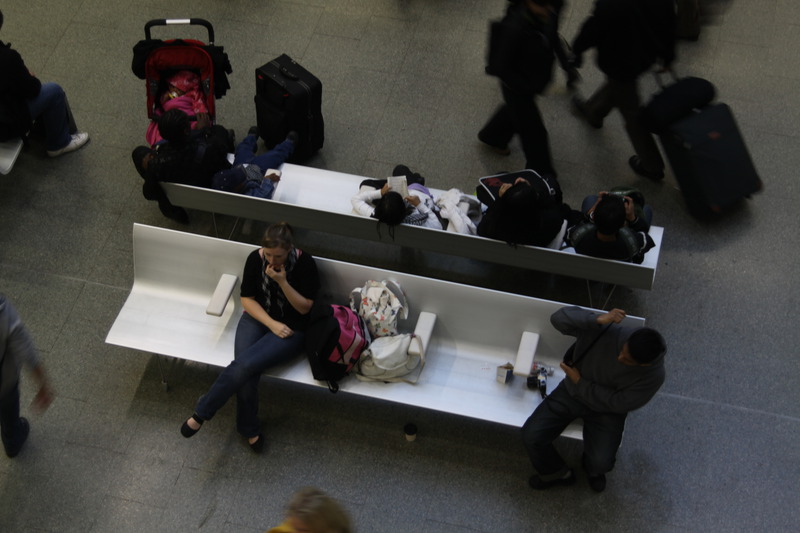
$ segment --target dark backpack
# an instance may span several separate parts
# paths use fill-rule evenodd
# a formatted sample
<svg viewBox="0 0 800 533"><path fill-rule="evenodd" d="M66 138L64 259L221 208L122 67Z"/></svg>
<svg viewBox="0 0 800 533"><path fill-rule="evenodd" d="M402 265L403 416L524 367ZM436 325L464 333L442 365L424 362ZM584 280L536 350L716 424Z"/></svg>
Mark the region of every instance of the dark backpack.
<svg viewBox="0 0 800 533"><path fill-rule="evenodd" d="M327 382L330 392L335 393L339 390L338 382L349 374L370 342L369 334L364 320L347 306L315 304L310 313L309 324L306 334L306 352L314 379Z"/></svg>

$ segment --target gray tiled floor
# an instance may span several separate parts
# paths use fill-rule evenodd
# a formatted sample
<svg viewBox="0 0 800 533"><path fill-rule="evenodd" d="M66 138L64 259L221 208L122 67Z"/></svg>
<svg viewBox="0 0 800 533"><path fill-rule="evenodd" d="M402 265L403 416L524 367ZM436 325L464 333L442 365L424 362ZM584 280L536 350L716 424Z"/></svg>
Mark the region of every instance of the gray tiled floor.
<svg viewBox="0 0 800 533"><path fill-rule="evenodd" d="M131 148L142 142L146 125L144 84L130 73L131 48L151 17L199 16L211 20L234 65L231 91L218 105L218 121L242 133L254 122L253 69L284 51L323 79L327 143L310 165L381 178L399 161L421 170L436 187L471 189L477 177L523 165L518 146L507 159L480 148L474 136L500 99L496 81L482 74L487 21L503 12L503 0L318 0L173 2L102 0L7 0L2 7L6 20L0 38L13 43L36 74L65 86L80 126L93 134L88 148L52 161L36 146L22 155L11 175L0 178L0 289L17 303L43 354L60 394L50 411L32 419L31 440L18 459L0 459L0 530L4 532L63 531L263 531L280 520L283 505L294 488L312 483L334 493L348 506L361 532L694 531L795 531L800 517L800 395L798 391L800 329L793 325L799 306L795 249L800 249L796 218L800 71L795 57L800 45L800 3L790 0L706 0L716 11L698 43L681 43L679 73L705 76L715 82L721 99L732 105L766 186L764 192L719 222L701 223L687 215L672 175L661 185L637 180L626 167L630 149L616 115L598 133L571 116L561 73L541 104L567 200L576 205L584 195L610 185L633 182L642 188L666 231L654 291L618 290L613 301L663 331L670 343L667 383L649 405L631 416L617 464L604 495L592 494L582 478L575 488L535 494L525 484L531 469L514 429L356 398L330 397L326 391L265 382L263 409L270 448L264 457L254 457L235 434L229 405L191 441L180 438L177 428L215 376L214 369L188 364L171 364L172 390L162 391L156 358L104 344L104 338L131 286L131 223L176 227L140 196L140 181L128 159ZM304 246L319 255L360 256L377 264L435 274L572 303L587 304L583 282L469 263L429 254L407 257L388 247L361 248L358 243L302 233ZM571 38L591 8L591 0L570 0L561 31ZM194 212L187 232L212 233L210 216ZM412 418L422 428L418 441L406 444L398 428ZM583 69L585 94L602 79L590 63ZM565 455L577 464L581 445L564 441ZM34 390L26 381L23 400L26 407ZM644 92L655 90L653 79L643 79Z"/></svg>

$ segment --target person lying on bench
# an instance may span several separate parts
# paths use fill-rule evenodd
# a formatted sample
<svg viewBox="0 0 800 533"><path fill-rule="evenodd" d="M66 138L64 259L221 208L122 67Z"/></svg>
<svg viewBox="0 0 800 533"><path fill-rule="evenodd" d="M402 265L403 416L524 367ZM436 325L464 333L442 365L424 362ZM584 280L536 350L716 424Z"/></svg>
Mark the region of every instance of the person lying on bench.
<svg viewBox="0 0 800 533"><path fill-rule="evenodd" d="M408 195L404 197L398 192L392 190L387 180L364 180L360 185L360 192L351 198L351 202L354 209L359 215L375 218L391 227L398 225L402 223L411 225L422 226L434 229L443 229L442 225L435 212L435 206L432 193L425 185L425 178L416 173L412 173L409 168L399 164L393 171L393 176L406 176L408 191Z"/></svg>
<svg viewBox="0 0 800 533"><path fill-rule="evenodd" d="M588 196L583 203L584 220L569 229L565 241L568 246L573 246L577 253L602 258L620 260L639 264L643 262L644 254L656 245L648 233L653 213L649 205L637 205L632 196L624 196L603 191L596 196ZM644 204L643 195L640 202Z"/></svg>
<svg viewBox="0 0 800 533"><path fill-rule="evenodd" d="M212 178L211 187L219 190L268 199L272 197L277 183L280 179L280 172L276 170L284 163L293 152L298 139L297 133L293 131L288 132L286 139L267 152L259 155L255 155L259 133L258 128L254 126L249 129L248 134L237 147L232 168L219 171Z"/></svg>
<svg viewBox="0 0 800 533"><path fill-rule="evenodd" d="M435 199L431 191L425 185L425 178L404 165L397 165L391 175L405 177L408 191L405 198L397 191L392 191L387 179L366 179L360 185L360 192L351 199L354 210L359 214L375 218L391 227L401 223L428 227L434 229L447 229L456 233L475 234L477 230L472 218L480 219L480 203L473 197L468 196L458 189L450 189Z"/></svg>
<svg viewBox="0 0 800 533"><path fill-rule="evenodd" d="M258 416L258 388L261 374L271 367L285 363L303 351L307 316L320 288L320 282L316 264L312 256L295 247L293 243L293 231L286 222L268 226L260 247L247 257L241 283L241 300L244 311L238 323L234 344L234 359L220 374L207 393L198 400L194 414L181 425L181 434L188 439L196 434L204 422L210 420L234 393L237 399L236 428L256 454L264 450L264 438Z"/></svg>
<svg viewBox="0 0 800 533"><path fill-rule="evenodd" d="M500 187L497 198L487 209L477 228L477 234L484 237L505 241L513 245L548 246L558 235L565 219L564 213L570 209L561 202L560 188L557 195L540 195L531 183L523 177L519 177L512 183L505 183ZM554 185L558 186L557 181L553 180Z"/></svg>

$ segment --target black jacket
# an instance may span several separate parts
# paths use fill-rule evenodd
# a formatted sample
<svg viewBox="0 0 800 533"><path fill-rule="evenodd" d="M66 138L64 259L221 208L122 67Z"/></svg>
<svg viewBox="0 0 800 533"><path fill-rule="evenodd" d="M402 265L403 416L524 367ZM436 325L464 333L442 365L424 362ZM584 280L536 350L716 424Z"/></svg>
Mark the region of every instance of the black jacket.
<svg viewBox="0 0 800 533"><path fill-rule="evenodd" d="M32 120L26 100L34 98L38 95L41 88L41 82L29 72L20 55L7 44L0 41L0 90L0 141L6 140L23 135L30 129Z"/></svg>
<svg viewBox="0 0 800 533"><path fill-rule="evenodd" d="M533 16L523 3L510 5L503 20L493 25L492 31L488 72L498 77L512 91L520 94L533 95L541 93L551 81L554 58L553 43L556 37L556 31L552 21L542 21Z"/></svg>
<svg viewBox="0 0 800 533"><path fill-rule="evenodd" d="M580 55L590 48L597 48L597 63L600 70L610 78L619 81L627 81L635 79L660 59L665 66L669 66L675 58L675 30L676 20L674 0L596 0L593 13L584 23L572 46L575 55Z"/></svg>

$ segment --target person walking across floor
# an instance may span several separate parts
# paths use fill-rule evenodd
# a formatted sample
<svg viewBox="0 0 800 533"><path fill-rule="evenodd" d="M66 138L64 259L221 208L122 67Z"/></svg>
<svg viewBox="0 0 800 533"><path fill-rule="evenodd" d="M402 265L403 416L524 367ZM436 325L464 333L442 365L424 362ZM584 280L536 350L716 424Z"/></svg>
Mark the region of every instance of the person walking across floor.
<svg viewBox="0 0 800 533"><path fill-rule="evenodd" d="M6 455L10 458L17 456L28 437L30 428L28 420L20 415L20 376L22 366L26 365L32 369L32 374L36 380L39 388L32 405L37 411L43 411L49 407L53 398L52 387L29 334L13 305L4 295L0 294L0 432Z"/></svg>
<svg viewBox="0 0 800 533"><path fill-rule="evenodd" d="M549 137L536 102L536 96L542 93L550 83L558 40L554 5L560 0L520 0L508 7L505 17L493 26L490 45L488 73L499 78L504 102L477 135L479 140L499 153L509 154L508 144L516 133L519 137L526 159L526 167L542 174L556 176L549 145Z"/></svg>
<svg viewBox="0 0 800 533"><path fill-rule="evenodd" d="M89 141L89 133L78 132L63 89L56 83L43 83L29 71L18 52L0 40L0 72L4 73L0 79L0 141L7 141L19 137L25 137L34 125L34 121L43 126L45 137L45 147L49 156L53 157L75 151ZM0 10L0 30L3 26L3 12Z"/></svg>
<svg viewBox="0 0 800 533"><path fill-rule="evenodd" d="M583 24L572 45L573 63L576 68L582 66L582 54L592 48L596 48L598 68L607 76L604 83L585 101L575 95L572 102L577 113L592 126L598 129L602 127L604 118L616 107L623 117L627 134L636 153L629 158L629 165L639 175L656 181L664 178L664 162L652 135L643 125L640 118L640 99L637 79L659 60L663 69L669 69L675 58L675 0L596 0L593 13Z"/></svg>
<svg viewBox="0 0 800 533"><path fill-rule="evenodd" d="M647 404L665 381L664 359L667 344L655 329L629 327L621 324L627 314L621 309L600 313L575 306L562 308L551 315L551 324L561 333L575 337L576 341L568 351L560 367L566 375L553 392L543 400L524 424L522 430L523 442L536 473L528 482L533 489L542 490L559 485L575 484L576 476L555 449L553 442L571 422L580 417L583 421L583 466L587 474L590 487L597 492L602 492L607 484L605 474L613 469L628 413Z"/></svg>

